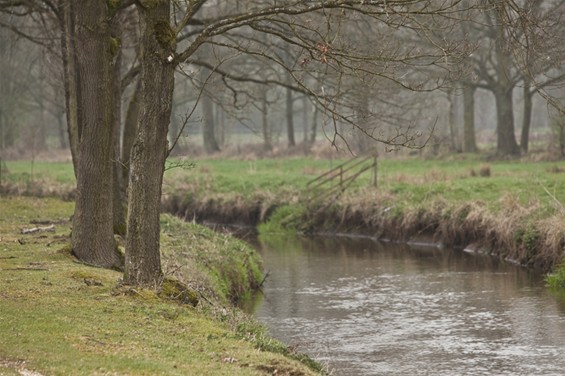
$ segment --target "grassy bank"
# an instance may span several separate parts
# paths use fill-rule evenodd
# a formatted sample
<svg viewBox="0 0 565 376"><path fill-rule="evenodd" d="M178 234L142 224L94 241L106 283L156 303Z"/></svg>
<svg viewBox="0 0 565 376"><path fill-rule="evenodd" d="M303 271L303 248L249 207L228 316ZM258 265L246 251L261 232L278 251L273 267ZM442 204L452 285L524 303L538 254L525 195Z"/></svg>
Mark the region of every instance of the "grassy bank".
<svg viewBox="0 0 565 376"><path fill-rule="evenodd" d="M550 271L561 261L565 244L565 208L561 202L565 202L565 165L561 162L539 162L528 160L492 161L476 156L462 155L443 160L399 159L380 159L377 177L378 188L371 187L372 174L363 175L340 198L321 201L314 199L321 193L307 188L307 182L341 162L337 160L316 160L299 158L280 160L239 161L207 160L197 161L196 168L188 171L171 170L166 188L167 196L165 201L169 210L187 218L199 217L214 220L240 221L255 224L263 222L268 216L271 220L263 229L269 231L327 232L357 233L395 240L422 239L493 254L519 264L535 266Z"/></svg>
<svg viewBox="0 0 565 376"><path fill-rule="evenodd" d="M113 271L89 267L76 262L69 253L70 216L74 204L56 199L13 196L0 198L0 374L57 375L78 375L109 374L132 375L263 375L267 374L308 375L317 374L298 360L303 358L266 335L263 328L247 318L229 303L240 298L260 281L260 263L256 254L243 243L195 225L189 225L169 215L162 216L162 243L165 269L168 275L184 282L190 289L178 291L173 283L159 293L119 286L120 274ZM40 230L23 235L22 230L33 228ZM304 358L313 368L320 367Z"/></svg>

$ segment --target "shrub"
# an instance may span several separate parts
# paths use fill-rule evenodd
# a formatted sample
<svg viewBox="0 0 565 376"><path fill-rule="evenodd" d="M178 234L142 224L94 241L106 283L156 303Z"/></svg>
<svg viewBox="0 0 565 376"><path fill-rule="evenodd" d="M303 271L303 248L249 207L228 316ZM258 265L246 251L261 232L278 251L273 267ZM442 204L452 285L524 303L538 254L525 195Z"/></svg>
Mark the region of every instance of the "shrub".
<svg viewBox="0 0 565 376"><path fill-rule="evenodd" d="M565 289L565 263L561 263L556 269L553 273L547 275L545 279L547 284L552 288L557 289Z"/></svg>

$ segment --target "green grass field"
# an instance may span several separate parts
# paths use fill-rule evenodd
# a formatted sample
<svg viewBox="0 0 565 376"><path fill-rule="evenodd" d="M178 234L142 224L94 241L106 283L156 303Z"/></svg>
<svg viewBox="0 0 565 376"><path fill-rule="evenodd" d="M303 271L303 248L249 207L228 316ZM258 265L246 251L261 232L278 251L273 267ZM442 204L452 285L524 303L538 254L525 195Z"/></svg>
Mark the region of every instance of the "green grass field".
<svg viewBox="0 0 565 376"><path fill-rule="evenodd" d="M421 160L417 159L387 160L379 160L376 192L393 195L396 201L406 206L414 206L426 205L439 198L455 204L470 201L484 201L491 210L499 210L510 197L523 205L538 203L549 209L554 208L557 202L565 202L565 163L508 161L485 162L475 158L458 160ZM306 185L310 180L343 162L302 158L292 159L247 161L227 160L196 160L196 167L189 170L173 169L166 173L164 191L178 193L186 190L203 195L222 194L237 194L249 197L258 192L268 192L275 195L292 196L310 193ZM358 179L346 193L353 196L372 189L372 172L367 172ZM481 176L481 169L488 172L488 176Z"/></svg>
<svg viewBox="0 0 565 376"><path fill-rule="evenodd" d="M439 198L455 203L482 200L495 211L510 197L525 206L535 202L550 208L565 200L565 162L496 161L486 162L473 155L466 158L444 160L396 159L379 159L378 164L378 192L390 194L406 205L421 205ZM238 194L249 198L258 192L267 192L277 195L296 195L308 191L306 184L317 176L345 161L304 158L289 158L285 159L266 159L253 161L208 159L196 160L192 168L173 168L165 171L164 194L191 192L201 195L224 194ZM56 190L59 186L70 190L75 182L71 164L62 162L35 162L32 167L29 161L6 162L8 170L2 173L2 183L14 184L20 186L39 185L47 189ZM372 173L368 172L360 177L348 192L371 189ZM481 168L489 171L489 176L480 176Z"/></svg>

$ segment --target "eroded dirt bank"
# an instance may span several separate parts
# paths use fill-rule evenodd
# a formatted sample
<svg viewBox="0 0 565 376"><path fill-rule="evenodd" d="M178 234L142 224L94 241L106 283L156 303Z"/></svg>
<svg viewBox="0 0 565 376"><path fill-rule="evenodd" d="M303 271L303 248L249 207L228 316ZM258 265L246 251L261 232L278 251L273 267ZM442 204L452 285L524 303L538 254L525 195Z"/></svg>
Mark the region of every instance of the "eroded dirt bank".
<svg viewBox="0 0 565 376"><path fill-rule="evenodd" d="M461 249L489 254L524 266L540 268L549 272L561 261L565 244L565 213L560 213L547 218L532 220L532 213L535 208L530 209L519 206L510 206L498 213L492 213L482 202L471 202L456 206L440 201L428 207L398 208L391 199L369 201L365 198L336 200L330 203L295 203L288 205L284 202L239 199L231 200L220 197L201 200L192 196L190 200L184 200L179 196L172 196L162 202L165 211L191 221L256 226L271 220L280 221L283 230L311 233L334 233L369 236L384 240L401 241L423 240ZM283 207L288 214L282 216L273 214Z"/></svg>

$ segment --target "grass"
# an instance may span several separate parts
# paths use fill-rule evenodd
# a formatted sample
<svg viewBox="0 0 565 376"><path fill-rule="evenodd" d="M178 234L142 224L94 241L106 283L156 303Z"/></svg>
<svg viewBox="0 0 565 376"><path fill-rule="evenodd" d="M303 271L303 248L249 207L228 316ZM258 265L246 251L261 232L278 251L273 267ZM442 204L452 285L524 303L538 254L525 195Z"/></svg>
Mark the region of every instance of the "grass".
<svg viewBox="0 0 565 376"><path fill-rule="evenodd" d="M380 191L393 193L400 198L414 202L429 199L439 195L449 201L458 202L472 200L483 200L493 204L505 194L517 196L523 204L533 199L545 199L551 201L545 189L559 198L565 198L565 172L558 168L563 163L545 162L511 161L485 162L474 156L467 159L457 160L383 159L379 161L378 185ZM285 194L305 190L308 181L343 161L316 160L305 158L289 158L291 159L246 161L230 160L200 160L196 162L196 169L187 171L171 170L165 178L165 187L176 189L185 186L194 192L227 194L237 192L245 196L251 196L259 190ZM358 188L368 187L372 179L370 173L360 177L354 186ZM472 172L488 165L492 174L488 177L472 176Z"/></svg>
<svg viewBox="0 0 565 376"><path fill-rule="evenodd" d="M237 292L229 285L247 285L259 276L260 265L254 253L241 243L194 226L188 227L169 215L162 218L164 259L169 272L175 269L179 279L185 274L193 277L185 282L199 293L201 303L196 307L161 297L150 291L135 290L119 287L120 274L114 271L89 267L75 262L68 252L70 225L73 204L52 198L0 197L0 374L28 374L32 371L48 375L85 375L108 374L133 375L244 375L285 374L308 375L316 373L295 359L299 357L283 345L267 337L262 329L226 302ZM55 223L55 232L40 232L24 235L21 229L38 226L38 223ZM184 265L178 265L183 253L192 260ZM222 257L227 257L226 265L215 264ZM238 265L231 270L227 262ZM244 275L237 278L231 273ZM214 265L207 269L203 264Z"/></svg>
<svg viewBox="0 0 565 376"><path fill-rule="evenodd" d="M378 185L381 192L390 193L409 204L431 201L439 196L450 202L482 200L495 210L500 208L499 200L506 195L515 196L523 205L539 199L544 205L553 203L552 195L559 200L565 202L565 166L560 162L502 161L485 161L476 156L463 156L457 159L437 160L422 160L417 158L393 159L379 159ZM190 192L195 196L212 195L238 195L251 200L260 192L269 192L285 198L307 190L306 184L315 177L344 161L344 159L336 160L305 158L267 159L250 161L209 159L195 160L195 168L187 169L178 168L169 170L165 173L164 190L166 195L181 191ZM30 174L31 161L8 161L8 172L3 172L3 182L7 184L57 186L72 187L74 178L71 162L34 162L33 180ZM372 178L371 174L365 174L358 179L352 187L362 189L370 185ZM490 176L484 177L477 173L484 166L490 167Z"/></svg>
<svg viewBox="0 0 565 376"><path fill-rule="evenodd" d="M548 286L555 290L564 290L565 288L565 264L560 264L553 273L547 275L546 278L546 282Z"/></svg>

